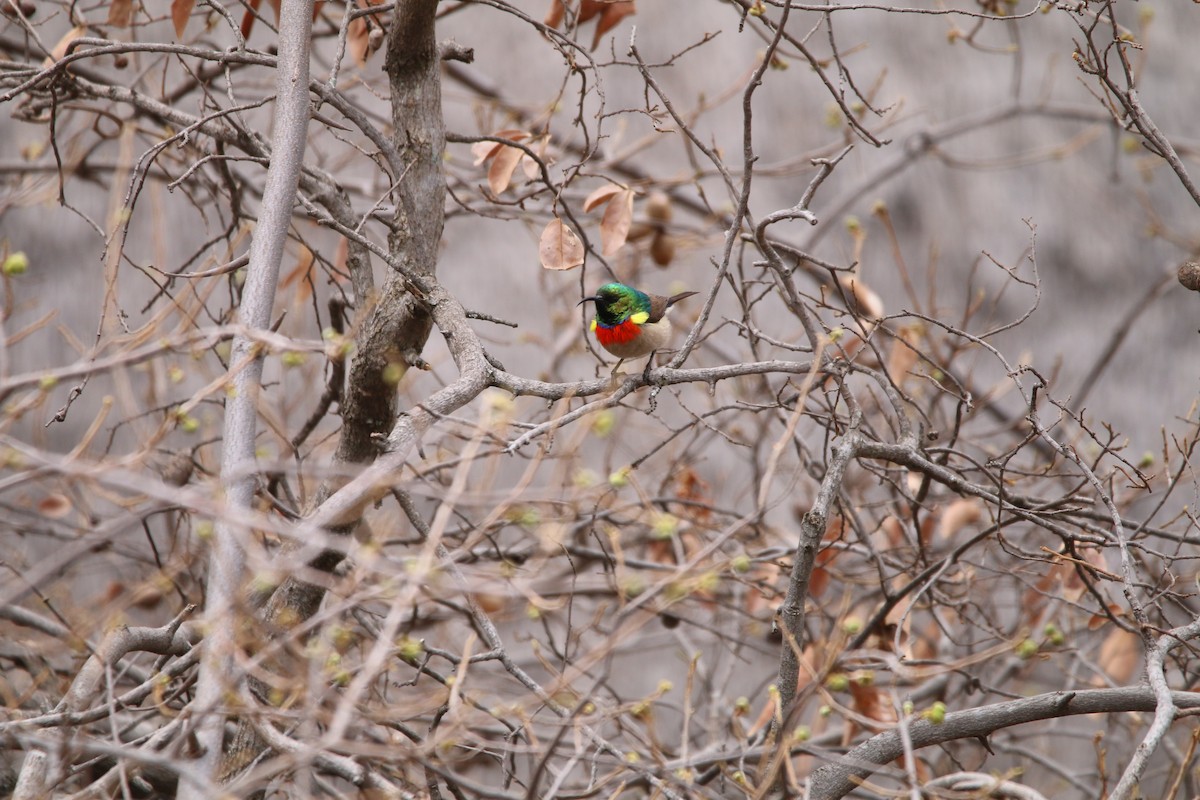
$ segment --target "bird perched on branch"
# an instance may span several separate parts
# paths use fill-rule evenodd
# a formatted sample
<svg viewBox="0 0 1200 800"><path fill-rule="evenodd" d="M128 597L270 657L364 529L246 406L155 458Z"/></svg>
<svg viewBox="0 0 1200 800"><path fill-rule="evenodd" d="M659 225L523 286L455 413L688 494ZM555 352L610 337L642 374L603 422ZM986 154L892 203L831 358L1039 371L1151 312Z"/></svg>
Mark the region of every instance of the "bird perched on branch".
<svg viewBox="0 0 1200 800"><path fill-rule="evenodd" d="M624 360L650 355L668 343L671 331L668 313L673 304L695 294L693 290L666 297L647 293L620 283L608 283L598 289L596 295L584 298L579 302L595 301L596 314L590 326L598 341L607 351L620 359L613 371L614 376Z"/></svg>

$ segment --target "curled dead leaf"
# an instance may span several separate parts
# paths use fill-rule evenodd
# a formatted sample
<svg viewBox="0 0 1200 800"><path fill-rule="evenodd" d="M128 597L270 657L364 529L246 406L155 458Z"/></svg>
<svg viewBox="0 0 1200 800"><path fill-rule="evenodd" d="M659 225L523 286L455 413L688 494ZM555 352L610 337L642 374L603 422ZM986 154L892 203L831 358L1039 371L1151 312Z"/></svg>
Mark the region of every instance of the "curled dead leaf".
<svg viewBox="0 0 1200 800"><path fill-rule="evenodd" d="M611 30L625 17L636 13L634 0L608 0L604 2L600 0L584 0L583 6L599 7L600 13L592 45L593 51L598 45L601 37L606 33Z"/></svg>
<svg viewBox="0 0 1200 800"><path fill-rule="evenodd" d="M82 26L76 26L63 35L53 48L50 55L45 60L43 66L49 67L65 56L71 43L86 34L86 29Z"/></svg>
<svg viewBox="0 0 1200 800"><path fill-rule="evenodd" d="M982 516L982 506L979 500L972 498L960 498L947 505L942 513L938 529L939 536L943 539L950 539L964 527L979 521Z"/></svg>
<svg viewBox="0 0 1200 800"><path fill-rule="evenodd" d="M177 39L182 39L186 28L187 23L194 8L196 0L172 0L171 9L171 17Z"/></svg>
<svg viewBox="0 0 1200 800"><path fill-rule="evenodd" d="M1114 628L1102 644L1097 660L1098 666L1118 685L1124 685L1129 682L1140 663L1142 652L1141 640L1138 635L1120 628Z"/></svg>
<svg viewBox="0 0 1200 800"><path fill-rule="evenodd" d="M590 193L583 203L583 212L590 212L599 206L609 201L616 195L624 190L624 187L614 184L609 183L604 185Z"/></svg>
<svg viewBox="0 0 1200 800"><path fill-rule="evenodd" d="M618 193L608 204L601 222L601 236L602 252L606 257L614 255L626 242L633 217L633 190L625 190Z"/></svg>
<svg viewBox="0 0 1200 800"><path fill-rule="evenodd" d="M488 140L474 143L471 147L471 152L475 159L473 165L478 166L497 154L500 149L506 146L501 142ZM506 129L489 134L494 138L503 139L514 142L520 142L529 138L530 134L526 131L515 129Z"/></svg>
<svg viewBox="0 0 1200 800"><path fill-rule="evenodd" d="M48 495L38 502L38 512L43 516L52 519L60 519L68 515L72 509L72 502L64 495L56 493Z"/></svg>
<svg viewBox="0 0 1200 800"><path fill-rule="evenodd" d="M885 307L879 295L867 286L858 276L842 274L839 277L839 282L846 291L852 306L850 310L866 322L873 322L885 315Z"/></svg>
<svg viewBox="0 0 1200 800"><path fill-rule="evenodd" d="M575 16L576 23L580 24L590 21L593 17L598 17L592 49L597 46L601 37L619 23L625 17L636 13L635 0L581 0ZM564 0L553 0L544 21L547 26L557 28L562 22L565 16Z"/></svg>
<svg viewBox="0 0 1200 800"><path fill-rule="evenodd" d="M109 12L107 20L107 25L118 27L127 27L132 23L133 8L133 4L132 0L112 0L109 7Z"/></svg>
<svg viewBox="0 0 1200 800"><path fill-rule="evenodd" d="M521 165L526 178L531 181L537 180L541 174L541 166L538 161L526 153L521 161ZM541 161L548 164L552 162L546 158L546 153L550 137L546 134L535 141L530 142L530 146L537 154Z"/></svg>
<svg viewBox="0 0 1200 800"><path fill-rule="evenodd" d="M513 173L524 155L524 151L517 148L502 145L492 159L488 174L489 189L497 196L506 190L510 184Z"/></svg>
<svg viewBox="0 0 1200 800"><path fill-rule="evenodd" d="M900 328L897 339L892 342L886 366L888 376L896 386L903 387L906 380L918 360L919 328L914 325L907 325Z"/></svg>
<svg viewBox="0 0 1200 800"><path fill-rule="evenodd" d="M581 242L572 229L557 218L550 222L542 232L539 242L539 260L545 269L563 270L581 266L584 262L584 250Z"/></svg>
<svg viewBox="0 0 1200 800"><path fill-rule="evenodd" d="M364 67L371 52L370 27L364 18L359 17L350 21L347 36L347 51L359 67Z"/></svg>

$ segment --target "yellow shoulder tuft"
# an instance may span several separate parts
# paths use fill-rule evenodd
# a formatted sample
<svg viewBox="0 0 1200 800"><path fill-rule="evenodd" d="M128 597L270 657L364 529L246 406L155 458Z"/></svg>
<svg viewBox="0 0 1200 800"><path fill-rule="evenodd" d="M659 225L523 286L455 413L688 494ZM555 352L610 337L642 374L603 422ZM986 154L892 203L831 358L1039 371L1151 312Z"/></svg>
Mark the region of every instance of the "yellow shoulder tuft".
<svg viewBox="0 0 1200 800"><path fill-rule="evenodd" d="M630 316L630 319L634 324L641 325L645 324L649 319L649 313L645 312L638 312Z"/></svg>
<svg viewBox="0 0 1200 800"><path fill-rule="evenodd" d="M597 327L597 321L594 317L590 323L590 331L594 333Z"/></svg>

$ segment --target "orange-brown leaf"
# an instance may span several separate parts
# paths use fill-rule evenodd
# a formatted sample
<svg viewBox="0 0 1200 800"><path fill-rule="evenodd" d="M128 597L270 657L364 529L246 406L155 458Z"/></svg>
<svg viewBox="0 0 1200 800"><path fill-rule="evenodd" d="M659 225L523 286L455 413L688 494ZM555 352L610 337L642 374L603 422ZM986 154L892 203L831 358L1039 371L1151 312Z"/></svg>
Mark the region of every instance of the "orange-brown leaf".
<svg viewBox="0 0 1200 800"><path fill-rule="evenodd" d="M880 532L884 535L888 547L893 548L900 547L907 543L904 531L904 527L900 520L894 516L887 516L880 525Z"/></svg>
<svg viewBox="0 0 1200 800"><path fill-rule="evenodd" d="M342 286L350 280L349 275L348 263L349 251L349 241L345 238L340 236L332 264L334 280Z"/></svg>
<svg viewBox="0 0 1200 800"><path fill-rule="evenodd" d="M520 162L523 173L529 181L537 180L541 173L541 169L538 162L527 154L524 154Z"/></svg>
<svg viewBox="0 0 1200 800"><path fill-rule="evenodd" d="M71 43L75 40L85 35L87 29L82 26L76 26L65 33L56 44L45 61L43 66L50 66L65 56Z"/></svg>
<svg viewBox="0 0 1200 800"><path fill-rule="evenodd" d="M597 207L611 200L617 194L624 190L623 187L609 183L591 192L585 200L583 206L584 213L590 212Z"/></svg>
<svg viewBox="0 0 1200 800"><path fill-rule="evenodd" d="M837 548L831 547L825 547L819 551L815 558L815 564L810 576L809 595L813 597L818 597L823 594L831 579L831 573L828 567L837 557L841 551Z"/></svg>
<svg viewBox="0 0 1200 800"><path fill-rule="evenodd" d="M942 512L938 530L941 539L951 539L964 527L979 521L983 510L980 501L974 498L959 498L948 505Z"/></svg>
<svg viewBox="0 0 1200 800"><path fill-rule="evenodd" d="M1098 666L1118 685L1128 684L1139 664L1142 652L1141 639L1137 634L1115 627L1102 644L1097 660Z"/></svg>
<svg viewBox="0 0 1200 800"><path fill-rule="evenodd" d="M839 277L839 282L846 291L851 303L851 310L857 316L865 318L864 321L873 321L885 315L885 309L883 303L878 294L868 287L858 276L842 274Z"/></svg>
<svg viewBox="0 0 1200 800"><path fill-rule="evenodd" d="M552 28L557 28L561 23L564 17L565 11L562 0L552 0L551 6L544 20L544 24Z"/></svg>
<svg viewBox="0 0 1200 800"><path fill-rule="evenodd" d="M41 499L38 504L38 511L43 516L52 519L60 519L68 515L71 511L73 506L70 500L64 495L57 493L53 493Z"/></svg>
<svg viewBox="0 0 1200 800"><path fill-rule="evenodd" d="M474 143L471 147L471 152L474 159L473 166L479 166L494 155L503 145L499 143L490 141L482 141Z"/></svg>
<svg viewBox="0 0 1200 800"><path fill-rule="evenodd" d="M554 219L544 229L539 241L539 258L542 266L547 269L563 270L581 266L584 262L584 250L581 242L573 230L559 219Z"/></svg>
<svg viewBox="0 0 1200 800"><path fill-rule="evenodd" d="M289 270L280 282L280 288L286 288L296 285L296 295L295 300L297 304L304 302L311 296L313 283L311 277L315 262L315 257L313 253L308 247L301 245L301 251L293 268Z"/></svg>
<svg viewBox="0 0 1200 800"><path fill-rule="evenodd" d="M685 515L694 521L703 522L708 520L711 516L710 507L714 504L709 483L702 479L696 471L689 467L684 467L676 478L676 497L689 503Z"/></svg>
<svg viewBox="0 0 1200 800"><path fill-rule="evenodd" d="M882 702L884 697L879 687L871 683L860 682L856 676L851 679L849 688L853 701L853 708L864 717L870 719L889 724L896 722L897 718L895 710L891 703ZM882 730L882 727L875 727L875 731Z"/></svg>
<svg viewBox="0 0 1200 800"><path fill-rule="evenodd" d="M575 24L583 24L597 17L596 28L592 45L592 50L597 47L602 36L611 30L625 17L636 13L635 0L581 0L575 16ZM556 28L562 23L565 16L565 8L563 0L553 0L544 21L547 26Z"/></svg>
<svg viewBox="0 0 1200 800"><path fill-rule="evenodd" d="M481 141L473 144L471 148L471 153L475 157L474 166L478 166L495 155L504 144L493 141ZM495 132L491 136L515 142L523 141L530 136L527 132L520 130L507 129Z"/></svg>
<svg viewBox="0 0 1200 800"><path fill-rule="evenodd" d="M916 346L919 341L919 333L916 326L910 325L901 328L898 332L898 338L891 343L891 349L889 353L886 367L888 375L894 384L902 387L911 370L918 360L918 356Z"/></svg>
<svg viewBox="0 0 1200 800"><path fill-rule="evenodd" d="M133 5L132 0L111 0L107 22L108 25L118 27L128 27L132 22Z"/></svg>
<svg viewBox="0 0 1200 800"><path fill-rule="evenodd" d="M756 565L746 578L750 588L746 595L743 608L750 617L757 617L761 611L772 611L779 595L775 587L782 573L781 567L773 562L763 562Z"/></svg>
<svg viewBox="0 0 1200 800"><path fill-rule="evenodd" d="M601 222L601 235L602 253L606 256L612 256L625 244L633 217L633 202L634 198L632 190L624 190L612 199L608 204Z"/></svg>
<svg viewBox="0 0 1200 800"><path fill-rule="evenodd" d="M580 8L578 14L578 23L584 23L601 13L607 0L581 0Z"/></svg>
<svg viewBox="0 0 1200 800"><path fill-rule="evenodd" d="M512 176L521 159L524 155L524 151L514 147L501 146L493 158L488 173L488 182L492 193L499 196L510 184Z"/></svg>
<svg viewBox="0 0 1200 800"><path fill-rule="evenodd" d="M261 4L261 0L246 0L247 8L243 16L241 31L243 39L248 39L256 18L258 10Z"/></svg>
<svg viewBox="0 0 1200 800"><path fill-rule="evenodd" d="M1097 613L1090 616L1086 626L1089 631L1099 630L1110 622L1112 617L1119 617L1123 614L1123 610L1121 606L1115 603L1111 603L1107 605L1108 613Z"/></svg>
<svg viewBox="0 0 1200 800"><path fill-rule="evenodd" d="M367 59L370 54L370 28L364 18L360 17L351 20L347 33L347 51L359 67L365 66Z"/></svg>
<svg viewBox="0 0 1200 800"><path fill-rule="evenodd" d="M171 9L171 16L177 39L182 39L189 19L195 5L196 0L172 0Z"/></svg>
<svg viewBox="0 0 1200 800"><path fill-rule="evenodd" d="M598 20L592 45L593 50L597 47L602 36L613 28L625 17L636 13L634 0L626 0L622 1L603 3L603 9Z"/></svg>

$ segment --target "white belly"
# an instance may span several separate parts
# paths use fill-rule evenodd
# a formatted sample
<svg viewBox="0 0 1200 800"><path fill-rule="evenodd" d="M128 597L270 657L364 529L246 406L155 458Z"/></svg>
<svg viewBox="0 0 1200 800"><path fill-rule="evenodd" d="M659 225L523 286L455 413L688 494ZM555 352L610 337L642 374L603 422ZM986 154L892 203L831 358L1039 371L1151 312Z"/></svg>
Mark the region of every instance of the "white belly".
<svg viewBox="0 0 1200 800"><path fill-rule="evenodd" d="M642 357L665 347L670 339L671 327L668 320L665 316L657 322L644 324L640 328L640 336L631 342L623 343L616 343L606 348L611 353L621 359Z"/></svg>

